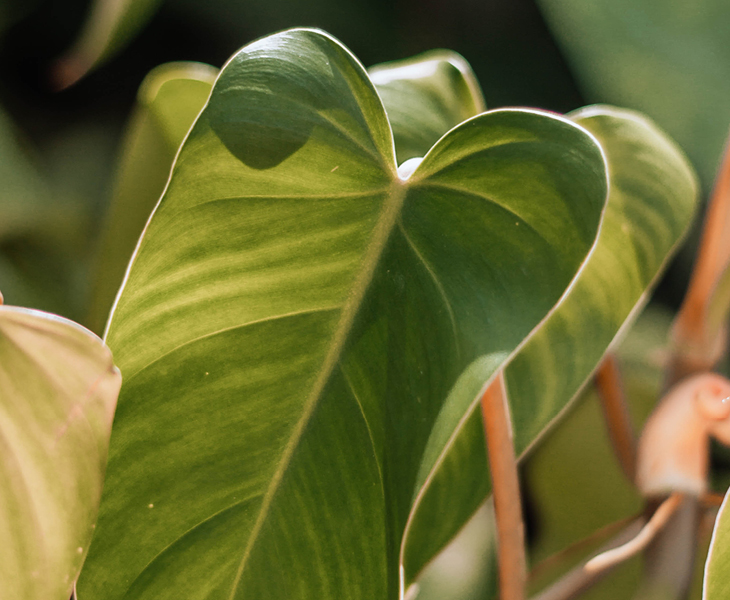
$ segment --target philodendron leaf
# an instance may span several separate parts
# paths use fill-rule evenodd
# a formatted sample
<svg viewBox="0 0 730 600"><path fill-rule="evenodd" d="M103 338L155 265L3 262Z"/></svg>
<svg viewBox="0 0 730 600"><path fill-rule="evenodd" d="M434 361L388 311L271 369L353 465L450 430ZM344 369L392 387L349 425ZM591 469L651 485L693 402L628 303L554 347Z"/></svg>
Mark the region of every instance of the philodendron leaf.
<svg viewBox="0 0 730 600"><path fill-rule="evenodd" d="M606 198L605 163L596 141L579 126L551 114L525 110L492 111L469 120L442 137L408 179L397 174L391 132L382 103L362 66L340 43L320 31L302 29L266 37L242 49L224 67L207 103L180 150L167 188L142 237L110 321L107 338L126 379L115 422L99 526L79 587L79 599L252 598L397 599L401 537L417 488L418 469L432 426L448 396L452 406L473 403L488 379L561 296L593 245Z"/></svg>
<svg viewBox="0 0 730 600"><path fill-rule="evenodd" d="M445 50L438 50L424 53L413 58L373 66L368 72L382 100L392 127L398 164L411 158L424 156L442 135L455 126L485 110L485 105L479 85L468 63L457 53Z"/></svg>
<svg viewBox="0 0 730 600"><path fill-rule="evenodd" d="M697 189L694 173L681 152L655 125L635 112L595 105L572 114L571 118L594 134L605 150L609 166L610 192L606 213L596 247L566 296L506 368L506 379L513 420L516 452L523 454L580 389L622 329L629 325L647 300L649 291L688 227L696 205ZM423 486L406 537L404 560L407 581L411 580L441 546L447 542L490 491L480 412L473 407L470 417L458 420L459 410L444 413L438 420L422 465L418 484Z"/></svg>
<svg viewBox="0 0 730 600"><path fill-rule="evenodd" d="M3 598L18 600L68 600L89 546L99 505L112 419L121 381L109 351L97 337L74 323L45 313L0 305L0 515L0 578Z"/></svg>
<svg viewBox="0 0 730 600"><path fill-rule="evenodd" d="M112 199L100 245L95 272L88 324L93 331L101 332L105 324L116 293L122 282L125 270L144 227L168 180L171 167L178 149L194 120L207 100L218 70L200 63L171 63L158 67L150 72L140 87L136 106L127 129Z"/></svg>
<svg viewBox="0 0 730 600"><path fill-rule="evenodd" d="M63 89L73 84L98 65L106 61L124 47L151 18L162 0L93 0L88 16L78 39L67 55L60 59L55 66L54 77L58 86Z"/></svg>

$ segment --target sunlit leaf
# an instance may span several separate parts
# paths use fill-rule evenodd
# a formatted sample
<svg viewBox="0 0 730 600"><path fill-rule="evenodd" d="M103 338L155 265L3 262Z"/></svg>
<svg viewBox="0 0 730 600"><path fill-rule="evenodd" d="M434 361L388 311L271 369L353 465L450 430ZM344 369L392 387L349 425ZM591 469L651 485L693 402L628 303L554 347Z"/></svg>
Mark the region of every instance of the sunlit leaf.
<svg viewBox="0 0 730 600"><path fill-rule="evenodd" d="M407 180L397 175L391 132L381 101L360 63L334 39L316 30L293 30L259 40L240 51L223 69L208 102L180 150L167 188L146 229L111 319L107 339L125 378L111 443L108 473L97 534L80 582L79 599L245 598L397 599L401 537L418 487L421 462L435 420L448 421L475 402L486 381L559 299L593 244L606 198L605 162L595 141L580 127L552 114L526 110L492 111L469 120L441 139Z"/></svg>
<svg viewBox="0 0 730 600"><path fill-rule="evenodd" d="M121 284L125 270L146 222L165 187L175 155L190 127L208 98L217 70L201 63L170 63L156 68L147 76L139 90L137 105L130 120L124 142L113 195L99 249L93 283L94 284L88 322L89 327L96 332L102 331L117 291Z"/></svg>
<svg viewBox="0 0 730 600"><path fill-rule="evenodd" d="M647 300L649 291L687 229L696 205L697 190L693 172L680 151L649 121L635 113L609 107L596 106L574 113L572 118L594 134L603 146L609 163L610 191L606 214L596 247L566 297L507 367L506 378L514 427L516 452L523 453L575 395L593 371L601 357L623 328L627 327ZM429 480L418 502L406 542L405 562L407 578L413 577L442 544L448 541L490 491L480 412L474 409L470 418L462 421L454 436L447 437L451 424L442 432L434 461L423 463L424 481Z"/></svg>
<svg viewBox="0 0 730 600"><path fill-rule="evenodd" d="M0 305L0 456L0 576L3 597L19 600L67 600L89 547L99 504L112 418L121 381L108 350L96 336L72 322L45 313Z"/></svg>

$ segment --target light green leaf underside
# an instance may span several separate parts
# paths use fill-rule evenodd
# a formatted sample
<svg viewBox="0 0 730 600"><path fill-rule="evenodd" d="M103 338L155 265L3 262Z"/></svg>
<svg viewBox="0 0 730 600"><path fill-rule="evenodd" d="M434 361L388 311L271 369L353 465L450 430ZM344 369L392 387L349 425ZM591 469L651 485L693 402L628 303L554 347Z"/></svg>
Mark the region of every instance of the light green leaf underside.
<svg viewBox="0 0 730 600"><path fill-rule="evenodd" d="M166 184L174 158L181 143L207 99L218 70L199 63L171 63L158 67L150 72L140 87L137 104L130 119L122 146L123 150L117 170L115 187L100 244L93 280L93 287L88 319L88 326L97 333L102 331L128 263L145 225Z"/></svg>
<svg viewBox="0 0 730 600"><path fill-rule="evenodd" d="M0 305L0 492L0 576L3 597L21 600L68 600L89 546L100 499L112 418L121 382L120 374L113 366L110 353L98 338L70 321L35 311Z"/></svg>
<svg viewBox="0 0 730 600"><path fill-rule="evenodd" d="M368 72L382 100L392 127L398 163L402 163L411 158L424 156L442 135L452 128L486 109L479 85L469 65L459 54L445 50L434 50L412 58L373 66Z"/></svg>
<svg viewBox="0 0 730 600"><path fill-rule="evenodd" d="M730 514L728 510L728 499L730 491L728 491L717 516L714 528L710 547L705 566L702 600L720 600L726 598L730 595L730 579L727 575L730 568L730 543L728 542L730 534Z"/></svg>
<svg viewBox="0 0 730 600"><path fill-rule="evenodd" d="M67 55L58 61L55 68L56 83L62 88L73 84L91 70L109 59L125 46L151 18L160 4L162 0L93 0L85 23L79 37Z"/></svg>
<svg viewBox="0 0 730 600"><path fill-rule="evenodd" d="M697 187L691 167L669 139L649 121L635 113L610 107L594 106L575 113L572 118L595 135L603 146L609 162L610 192L608 206L596 247L567 295L505 369L514 429L516 452L523 453L578 392L621 329L629 324L648 298L648 293L690 223L697 201ZM458 524L464 522L490 491L480 412L473 406L471 415L447 447L436 472L432 472L434 463L423 463L421 472L431 477L415 512L406 542L404 562L408 579L414 577L436 551L456 533ZM449 519L436 517L448 513Z"/></svg>
<svg viewBox="0 0 730 600"><path fill-rule="evenodd" d="M699 172L705 190L709 190L713 182L730 121L730 44L730 5L724 0L708 0L698 3L671 2L667 0L650 2L634 2L630 0L601 0L590 2L579 0L540 0L538 4L571 63L588 98L633 108L647 114L672 136L687 153Z"/></svg>
<svg viewBox="0 0 730 600"><path fill-rule="evenodd" d="M292 30L257 41L241 50L223 69L209 100L178 154L169 184L147 227L112 316L107 338L125 378L111 445L108 472L97 535L79 585L79 600L193 598L309 598L345 600L398 597L400 541L415 493L420 459L445 400L465 407L476 392L459 375L472 364L485 381L558 300L593 244L606 196L605 168L600 151L586 131L563 119L535 111L506 110L483 114L454 129L434 147L408 181L397 178L391 132L382 103L360 63L334 39L317 30Z"/></svg>

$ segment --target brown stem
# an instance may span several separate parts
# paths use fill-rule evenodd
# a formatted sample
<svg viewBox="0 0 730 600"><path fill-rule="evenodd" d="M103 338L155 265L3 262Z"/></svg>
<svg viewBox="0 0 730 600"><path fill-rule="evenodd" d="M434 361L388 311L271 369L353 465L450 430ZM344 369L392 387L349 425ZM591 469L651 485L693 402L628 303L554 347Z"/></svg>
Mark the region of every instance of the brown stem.
<svg viewBox="0 0 730 600"><path fill-rule="evenodd" d="M585 569L594 572L602 571L617 565L629 559L646 548L657 535L667 524L672 516L679 507L684 498L683 493L675 492L662 502L654 513L649 521L636 536L621 546L604 552L594 557L586 563Z"/></svg>
<svg viewBox="0 0 730 600"><path fill-rule="evenodd" d="M730 139L729 137L722 162L707 210L700 244L689 287L672 329L673 355L670 361L669 385L694 372L710 369L724 352L724 338L716 331L709 331L707 324L709 303L718 281L730 260Z"/></svg>
<svg viewBox="0 0 730 600"><path fill-rule="evenodd" d="M601 403L610 439L622 469L631 483L635 478L636 456L636 437L628 410L617 358L612 354L607 354L598 369L595 376L595 384Z"/></svg>
<svg viewBox="0 0 730 600"><path fill-rule="evenodd" d="M598 582L611 572L616 565L605 570L592 572L585 569L585 561L581 563L530 600L572 600ZM619 546L633 538L639 533L645 523L645 519L638 519L629 524L626 528L600 550L605 551Z"/></svg>
<svg viewBox="0 0 730 600"><path fill-rule="evenodd" d="M625 529L630 524L642 518L641 515L635 515L611 523L594 532L587 537L577 541L544 559L530 570L528 580L530 584L538 582L550 573L559 571L561 566L577 561L581 557L589 553L594 547L604 545L609 537L614 536Z"/></svg>
<svg viewBox="0 0 730 600"><path fill-rule="evenodd" d="M500 600L525 600L527 576L522 509L518 478L517 464L513 445L512 430L503 375L501 371L484 393L481 403L493 489L498 547L498 560L500 591Z"/></svg>

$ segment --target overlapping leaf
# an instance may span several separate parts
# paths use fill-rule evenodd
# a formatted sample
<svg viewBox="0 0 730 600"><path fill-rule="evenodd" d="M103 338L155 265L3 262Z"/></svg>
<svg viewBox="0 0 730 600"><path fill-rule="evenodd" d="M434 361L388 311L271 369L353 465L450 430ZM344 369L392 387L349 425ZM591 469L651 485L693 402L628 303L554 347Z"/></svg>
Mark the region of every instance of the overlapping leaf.
<svg viewBox="0 0 730 600"><path fill-rule="evenodd" d="M3 597L21 600L68 600L80 568L87 553L99 504L112 418L121 381L108 350L96 336L71 322L44 313L0 305L0 576Z"/></svg>
<svg viewBox="0 0 730 600"><path fill-rule="evenodd" d="M468 63L459 55L450 51L438 50L422 54L414 58L377 65L369 69L369 75L383 101L392 127L397 159L399 164L411 158L422 157L445 132L486 109L479 85Z"/></svg>
<svg viewBox="0 0 730 600"><path fill-rule="evenodd" d="M397 175L391 132L382 103L361 65L341 44L317 30L293 30L257 41L240 51L223 69L209 100L180 150L167 190L146 228L111 319L107 338L125 378L112 439L107 478L97 534L80 583L79 598L277 598L361 599L398 597L400 540L419 484L418 471L435 420L446 411L473 403L486 381L558 300L593 245L606 197L605 164L596 142L580 127L546 112L512 110L495 111L470 119L441 139L407 180Z"/></svg>
<svg viewBox="0 0 730 600"><path fill-rule="evenodd" d="M594 134L603 146L609 162L610 192L606 215L596 247L566 297L507 367L506 378L514 427L516 452L523 453L577 393L622 328L627 327L647 300L650 289L686 230L695 208L697 189L693 172L680 151L650 122L636 113L597 105L575 113L571 117ZM440 546L448 541L489 492L490 487L479 411L472 409L471 418L458 422L457 434L449 436L458 421L444 417L444 425L438 421L431 442L432 452L426 454L419 481L426 483L407 534L404 558L407 577L414 577Z"/></svg>
<svg viewBox="0 0 730 600"><path fill-rule="evenodd" d="M125 270L144 227L166 184L175 155L187 132L208 98L217 70L201 63L170 63L156 68L148 74L139 90L137 105L130 121L124 142L113 196L100 246L95 273L88 325L94 331L101 332L105 324L116 293L121 284Z"/></svg>

